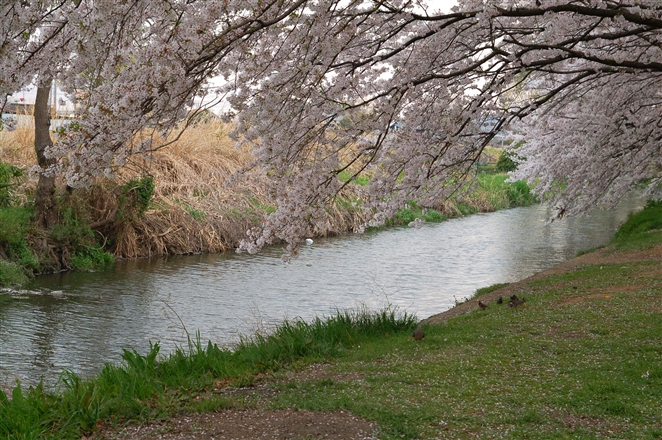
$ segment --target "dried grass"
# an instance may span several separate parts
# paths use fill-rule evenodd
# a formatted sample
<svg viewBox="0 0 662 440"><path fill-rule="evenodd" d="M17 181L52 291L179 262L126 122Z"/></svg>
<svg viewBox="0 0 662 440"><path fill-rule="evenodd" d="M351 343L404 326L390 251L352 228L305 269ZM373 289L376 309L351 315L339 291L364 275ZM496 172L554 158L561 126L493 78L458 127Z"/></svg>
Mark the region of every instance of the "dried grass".
<svg viewBox="0 0 662 440"><path fill-rule="evenodd" d="M185 131L178 140L168 139L163 142L168 144L145 157L135 157L119 174L119 181L123 182L147 175L153 177L155 187L152 202L153 207L142 216L115 226L114 254L119 257L130 258L161 255L221 252L236 247L248 228L263 221L264 212L258 206L268 205L266 179L258 172L251 172L246 178L233 180L232 185L227 181L235 172L249 163L253 158L248 152L238 148L227 136L228 126L214 122L196 126ZM116 206L106 203L104 210L111 215Z"/></svg>
<svg viewBox="0 0 662 440"><path fill-rule="evenodd" d="M154 208L129 224L123 225L116 233L116 244L114 250L116 256L129 258L160 255L218 252L236 248L248 229L264 222L266 213L264 208L274 204L268 194L268 183L264 175L258 170L253 170L229 182L229 178L253 160L250 152L239 148L227 135L229 127L221 123L214 122L199 125L184 132L180 138L143 159L136 159L119 174L123 182L147 174L154 178L155 188L153 203ZM321 226L312 231L315 236L326 236L340 234L354 230L367 221L367 214L361 210L348 210L335 206L327 210ZM356 198L354 191L348 189L343 192L342 197ZM113 208L105 207L109 213Z"/></svg>
<svg viewBox="0 0 662 440"><path fill-rule="evenodd" d="M0 131L0 162L12 165L23 169L27 172L31 167L37 164L36 154L34 147L34 123L22 118L15 130L11 131L4 130ZM18 199L20 203L25 203L32 198L36 188L36 182L23 177L21 185L16 190L15 195Z"/></svg>
<svg viewBox="0 0 662 440"><path fill-rule="evenodd" d="M21 118L15 130L11 131L4 130L0 131L0 161L6 163L19 167L31 167L37 163L36 156L34 149L34 123L27 119Z"/></svg>
<svg viewBox="0 0 662 440"><path fill-rule="evenodd" d="M64 183L60 192L69 205L83 211L97 232L103 236L112 252L119 258L132 258L176 254L213 253L236 248L248 229L263 222L266 214L264 208L273 204L268 195L268 181L259 170L250 171L240 178L229 180L237 171L250 163L253 158L249 151L240 148L226 135L231 127L219 122L211 122L186 129L180 137L160 140L162 146L146 156L136 156L118 172L118 179L98 179L93 186L68 193L63 191ZM23 123L12 132L0 131L0 161L27 169L37 163L34 148L34 126L30 123ZM141 216L133 216L118 222L114 221L120 208L119 201L122 183L148 175L152 177L155 187L150 209ZM367 220L364 211L335 208L328 209L323 225L312 232L316 235L325 236L352 231ZM27 181L19 191L28 197L35 187L36 181ZM356 198L356 194L348 188L342 196Z"/></svg>

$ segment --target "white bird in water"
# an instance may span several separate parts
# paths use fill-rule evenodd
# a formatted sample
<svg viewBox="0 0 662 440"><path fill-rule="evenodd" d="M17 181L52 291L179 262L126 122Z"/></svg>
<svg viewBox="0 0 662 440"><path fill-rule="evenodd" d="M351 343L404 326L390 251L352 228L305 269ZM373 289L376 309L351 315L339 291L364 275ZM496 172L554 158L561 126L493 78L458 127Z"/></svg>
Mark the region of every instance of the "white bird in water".
<svg viewBox="0 0 662 440"><path fill-rule="evenodd" d="M305 241L307 245L311 245L313 244L313 240L309 238L305 238L307 239Z"/></svg>

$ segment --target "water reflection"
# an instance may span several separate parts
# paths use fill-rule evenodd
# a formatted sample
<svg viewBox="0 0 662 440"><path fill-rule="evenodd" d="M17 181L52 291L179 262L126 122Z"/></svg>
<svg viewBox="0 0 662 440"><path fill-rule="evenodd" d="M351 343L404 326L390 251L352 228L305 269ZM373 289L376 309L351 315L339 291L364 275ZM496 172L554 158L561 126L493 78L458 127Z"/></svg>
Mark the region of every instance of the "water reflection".
<svg viewBox="0 0 662 440"><path fill-rule="evenodd" d="M31 292L0 296L0 384L12 383L16 378L33 385L42 375L51 383L62 369L67 368L85 375L95 372L106 362L119 361L122 348L133 348L145 353L151 341L161 341L165 351L186 343L186 330L221 344L231 344L238 336L289 318L300 317L307 319L328 313L337 308L352 308L364 304L378 309L389 302L422 318L452 307L455 301L471 295L477 288L500 282L516 281L568 259L580 251L605 243L639 201L631 199L616 210L596 212L589 217L569 218L551 224L545 223L551 213L545 206L520 208L488 214L479 214L417 229L396 229L361 235L316 240L313 246L303 248L300 258L288 264L282 263L280 248L267 249L257 255L235 254L161 258L118 263L114 269L98 273L65 273L39 277L28 288Z"/></svg>

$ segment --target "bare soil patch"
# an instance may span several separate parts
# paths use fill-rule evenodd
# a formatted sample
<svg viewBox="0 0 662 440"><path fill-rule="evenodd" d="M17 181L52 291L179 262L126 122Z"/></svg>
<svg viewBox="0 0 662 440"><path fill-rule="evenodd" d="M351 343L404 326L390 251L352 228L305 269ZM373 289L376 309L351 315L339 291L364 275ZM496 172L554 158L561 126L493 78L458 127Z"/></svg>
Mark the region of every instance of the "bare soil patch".
<svg viewBox="0 0 662 440"><path fill-rule="evenodd" d="M571 298L562 302L558 303L558 306L570 305L575 304L581 303L588 300L595 299L608 299L612 296L601 294L593 294L589 295L585 295ZM633 291L637 289L631 289L629 291ZM622 291L626 291L628 290L619 290ZM627 286L628 288L631 286Z"/></svg>
<svg viewBox="0 0 662 440"><path fill-rule="evenodd" d="M118 432L101 436L106 439L166 440L185 439L346 439L374 439L375 425L345 412L315 412L299 410L222 410L208 413L188 415L172 419L166 422L140 426L130 426Z"/></svg>

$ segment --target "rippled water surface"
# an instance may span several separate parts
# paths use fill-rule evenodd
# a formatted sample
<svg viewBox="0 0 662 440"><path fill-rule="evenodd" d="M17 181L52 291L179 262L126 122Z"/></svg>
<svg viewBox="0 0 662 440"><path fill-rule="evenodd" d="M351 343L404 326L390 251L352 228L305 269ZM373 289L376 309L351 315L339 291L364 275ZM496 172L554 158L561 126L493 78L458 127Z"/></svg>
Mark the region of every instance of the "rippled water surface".
<svg viewBox="0 0 662 440"><path fill-rule="evenodd" d="M303 248L300 257L289 264L282 263L280 248L267 249L257 255L239 254L189 256L118 263L114 269L96 273L66 273L38 277L25 291L0 294L0 384L12 384L17 379L32 385L43 376L50 384L65 367L85 376L94 373L105 363L119 361L122 348L133 348L145 353L151 341L160 341L165 351L186 343L185 327L192 335L199 330L203 339L229 345L241 335L265 328L286 318L310 318L328 313L336 309L354 308L364 304L378 309L389 303L423 318L444 311L479 288L496 283L516 281L557 264L584 250L606 243L631 210L641 205L639 201L631 200L614 210L594 212L590 217L569 218L549 224L550 211L542 205L469 216L415 229L398 228L360 235L315 240L314 244Z"/></svg>

